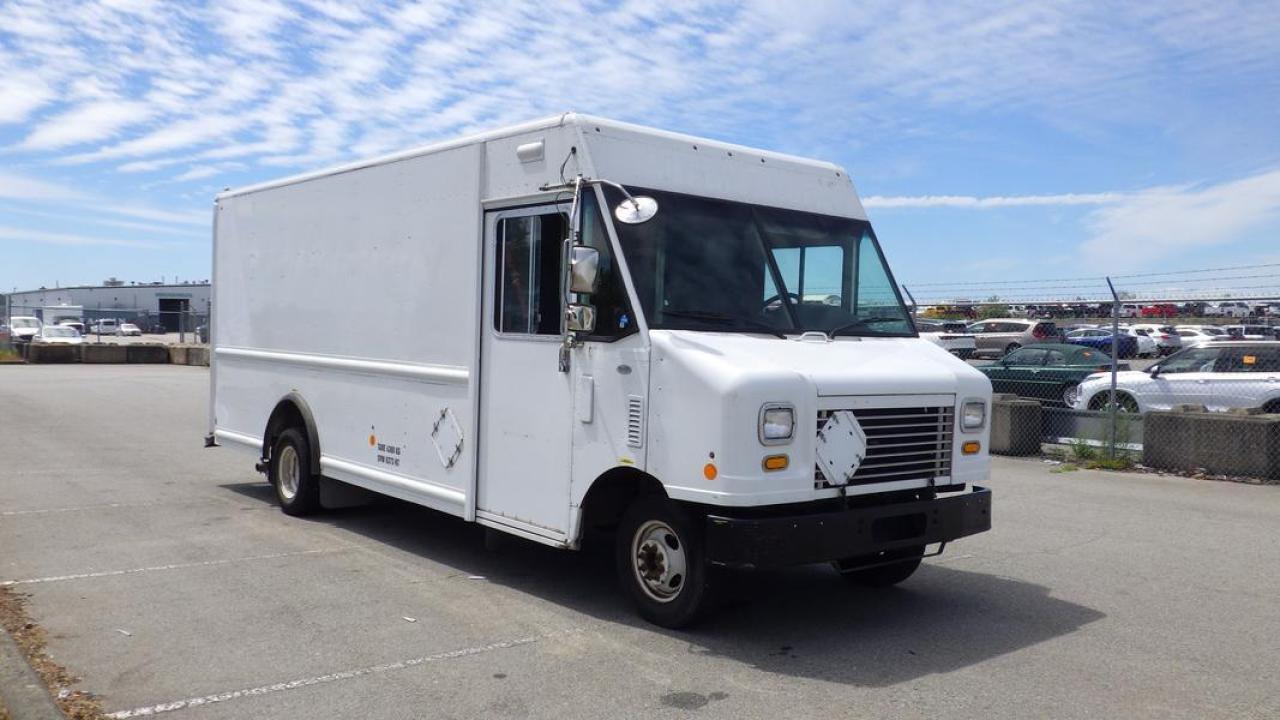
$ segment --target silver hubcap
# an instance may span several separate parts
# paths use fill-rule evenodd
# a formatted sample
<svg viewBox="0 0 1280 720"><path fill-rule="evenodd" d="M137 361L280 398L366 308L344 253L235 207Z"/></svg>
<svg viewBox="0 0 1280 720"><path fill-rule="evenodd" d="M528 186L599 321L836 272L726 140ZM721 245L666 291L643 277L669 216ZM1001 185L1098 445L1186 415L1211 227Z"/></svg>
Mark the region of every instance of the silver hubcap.
<svg viewBox="0 0 1280 720"><path fill-rule="evenodd" d="M672 601L679 595L687 578L687 561L683 543L671 527L660 521L648 521L640 526L633 538L632 547L633 572L641 587L650 598L663 603Z"/></svg>
<svg viewBox="0 0 1280 720"><path fill-rule="evenodd" d="M284 499L291 500L297 495L300 478L300 466L299 459L296 449L291 445L286 445L281 451L278 463L277 482L279 492Z"/></svg>

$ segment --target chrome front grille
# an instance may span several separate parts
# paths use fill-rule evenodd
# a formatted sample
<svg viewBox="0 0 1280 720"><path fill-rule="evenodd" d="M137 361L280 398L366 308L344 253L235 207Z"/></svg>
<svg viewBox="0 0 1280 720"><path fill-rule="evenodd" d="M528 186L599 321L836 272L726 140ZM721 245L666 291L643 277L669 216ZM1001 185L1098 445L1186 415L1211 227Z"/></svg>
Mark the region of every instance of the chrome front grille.
<svg viewBox="0 0 1280 720"><path fill-rule="evenodd" d="M855 485L916 479L932 479L951 476L954 406L930 406L923 407L866 408L850 409L867 437L867 454L848 484ZM835 410L820 410L817 415L816 434ZM822 488L832 487L815 465L815 487Z"/></svg>

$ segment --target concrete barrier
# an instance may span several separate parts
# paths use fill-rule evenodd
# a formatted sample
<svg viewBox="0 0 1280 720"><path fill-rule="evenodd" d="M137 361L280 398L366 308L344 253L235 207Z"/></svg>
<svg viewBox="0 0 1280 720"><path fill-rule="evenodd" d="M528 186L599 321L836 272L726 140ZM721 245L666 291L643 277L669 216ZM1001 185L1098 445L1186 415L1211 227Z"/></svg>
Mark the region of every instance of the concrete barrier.
<svg viewBox="0 0 1280 720"><path fill-rule="evenodd" d="M187 349L187 364L194 366L209 366L210 362L209 357L209 346L192 346Z"/></svg>
<svg viewBox="0 0 1280 720"><path fill-rule="evenodd" d="M1042 409L1039 401L1020 399L1016 395L998 394L993 396L989 450L992 454L1013 455L1031 455L1040 453L1041 435Z"/></svg>
<svg viewBox="0 0 1280 720"><path fill-rule="evenodd" d="M28 343L25 349L25 356L28 362L45 364L56 363L78 363L81 359L80 346L60 344Z"/></svg>
<svg viewBox="0 0 1280 720"><path fill-rule="evenodd" d="M169 363L177 365L188 365L188 347L180 345L168 346Z"/></svg>
<svg viewBox="0 0 1280 720"><path fill-rule="evenodd" d="M169 354L167 346L159 344L133 344L127 346L127 363L158 363L165 364L169 363Z"/></svg>
<svg viewBox="0 0 1280 720"><path fill-rule="evenodd" d="M127 346L119 345L81 344L82 362L96 364L114 364L127 362Z"/></svg>
<svg viewBox="0 0 1280 720"><path fill-rule="evenodd" d="M1193 472L1202 470L1208 473L1280 480L1280 415L1215 413L1191 411L1148 412L1143 447L1143 465L1154 468Z"/></svg>

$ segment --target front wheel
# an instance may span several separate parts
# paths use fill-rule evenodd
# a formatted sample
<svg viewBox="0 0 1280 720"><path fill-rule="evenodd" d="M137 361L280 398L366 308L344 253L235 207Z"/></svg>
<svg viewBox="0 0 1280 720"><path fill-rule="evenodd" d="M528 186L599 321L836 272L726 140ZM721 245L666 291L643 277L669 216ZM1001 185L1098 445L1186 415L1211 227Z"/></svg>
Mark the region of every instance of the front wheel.
<svg viewBox="0 0 1280 720"><path fill-rule="evenodd" d="M1004 355L1008 355L1018 350L1022 347L1020 344L1015 342L1007 345L1004 350Z"/></svg>
<svg viewBox="0 0 1280 720"><path fill-rule="evenodd" d="M1117 411L1121 413L1138 413L1140 409L1136 400L1127 393L1116 392L1116 401ZM1108 410L1108 405L1109 391L1101 391L1089 401L1089 410L1096 411Z"/></svg>
<svg viewBox="0 0 1280 720"><path fill-rule="evenodd" d="M319 486L317 478L313 476L308 441L304 433L296 428L290 428L281 433L273 447L269 465L269 479L274 487L282 510L288 515L299 516L311 514L319 508Z"/></svg>
<svg viewBox="0 0 1280 720"><path fill-rule="evenodd" d="M619 579L643 618L659 626L675 629L693 624L712 605L708 566L705 559L701 527L689 513L666 498L653 497L638 500L625 513L616 535L616 560Z"/></svg>
<svg viewBox="0 0 1280 720"><path fill-rule="evenodd" d="M1062 395L1062 401L1066 407L1071 408L1079 397L1080 392L1078 383L1070 383L1063 388Z"/></svg>
<svg viewBox="0 0 1280 720"><path fill-rule="evenodd" d="M874 555L860 556L836 561L832 563L844 578L855 585L876 588L888 587L902 582L909 578L920 566L925 550L925 546L913 546L896 550L884 551ZM890 563L867 568L862 566L881 562ZM899 558L905 558L895 562L891 562Z"/></svg>

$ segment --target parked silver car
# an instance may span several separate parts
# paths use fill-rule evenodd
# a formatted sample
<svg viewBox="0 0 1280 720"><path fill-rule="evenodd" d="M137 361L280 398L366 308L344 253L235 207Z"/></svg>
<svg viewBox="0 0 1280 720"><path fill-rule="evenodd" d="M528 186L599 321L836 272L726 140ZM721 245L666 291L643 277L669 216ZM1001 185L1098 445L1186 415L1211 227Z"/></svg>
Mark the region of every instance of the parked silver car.
<svg viewBox="0 0 1280 720"><path fill-rule="evenodd" d="M975 336L977 352L985 354L993 353L999 356L1008 354L1026 345L1034 343L1058 341L1061 335L1054 322L1042 320L1011 318L998 318L980 321L972 324L967 328L967 332Z"/></svg>

